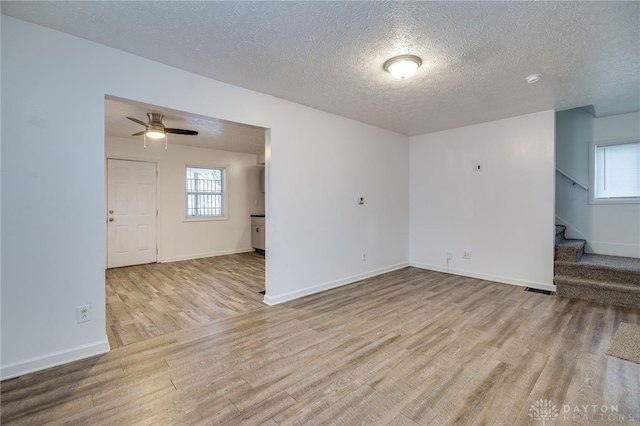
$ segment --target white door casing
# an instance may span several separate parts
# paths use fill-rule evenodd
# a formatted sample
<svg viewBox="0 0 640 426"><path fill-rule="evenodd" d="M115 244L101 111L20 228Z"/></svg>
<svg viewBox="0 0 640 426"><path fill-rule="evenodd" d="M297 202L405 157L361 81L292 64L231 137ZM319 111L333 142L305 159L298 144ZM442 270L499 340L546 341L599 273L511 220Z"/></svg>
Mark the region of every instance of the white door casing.
<svg viewBox="0 0 640 426"><path fill-rule="evenodd" d="M157 262L156 233L157 212L156 199L156 164L149 162L107 159L107 267L110 268Z"/></svg>

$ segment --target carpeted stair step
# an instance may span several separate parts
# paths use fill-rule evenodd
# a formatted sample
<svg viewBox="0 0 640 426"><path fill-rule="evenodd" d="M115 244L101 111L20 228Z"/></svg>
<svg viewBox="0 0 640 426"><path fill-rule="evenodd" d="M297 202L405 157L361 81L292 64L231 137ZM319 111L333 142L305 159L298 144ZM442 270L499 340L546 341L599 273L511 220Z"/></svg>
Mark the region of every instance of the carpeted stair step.
<svg viewBox="0 0 640 426"><path fill-rule="evenodd" d="M604 282L609 282L632 285L640 288L640 259L634 258L621 257L589 254L584 254L578 262L570 261L554 261L555 275L574 278Z"/></svg>
<svg viewBox="0 0 640 426"><path fill-rule="evenodd" d="M566 226L560 225L556 225L555 228L555 243L556 245L560 243L564 238L564 234L566 229Z"/></svg>
<svg viewBox="0 0 640 426"><path fill-rule="evenodd" d="M586 240L572 239L564 239L555 245L555 260L559 261L576 262L581 258L584 253L584 249L586 244Z"/></svg>
<svg viewBox="0 0 640 426"><path fill-rule="evenodd" d="M636 309L640 309L640 285L636 285L624 283L605 282L597 280L571 277L560 275L554 276L554 283L556 286L556 294L560 296L585 300L594 302L626 307Z"/></svg>

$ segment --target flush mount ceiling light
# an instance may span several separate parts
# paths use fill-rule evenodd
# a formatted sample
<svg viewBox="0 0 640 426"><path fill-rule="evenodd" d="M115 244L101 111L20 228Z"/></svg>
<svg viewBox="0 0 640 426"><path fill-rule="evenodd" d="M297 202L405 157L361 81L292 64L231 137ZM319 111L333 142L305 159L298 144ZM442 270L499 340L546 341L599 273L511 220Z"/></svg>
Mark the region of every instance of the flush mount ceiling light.
<svg viewBox="0 0 640 426"><path fill-rule="evenodd" d="M527 83L531 84L536 83L541 80L542 76L542 74L534 74L527 77L526 78Z"/></svg>
<svg viewBox="0 0 640 426"><path fill-rule="evenodd" d="M404 80L412 76L417 70L422 63L422 61L418 56L412 55L401 55L392 58L386 61L383 66L384 69L397 79Z"/></svg>

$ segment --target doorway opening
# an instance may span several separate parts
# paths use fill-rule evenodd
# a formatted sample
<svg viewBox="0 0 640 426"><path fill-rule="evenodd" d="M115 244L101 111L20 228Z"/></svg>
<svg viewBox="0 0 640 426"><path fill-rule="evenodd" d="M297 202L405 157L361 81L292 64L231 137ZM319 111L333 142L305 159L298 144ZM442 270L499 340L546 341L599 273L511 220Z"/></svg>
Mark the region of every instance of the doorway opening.
<svg viewBox="0 0 640 426"><path fill-rule="evenodd" d="M115 348L176 331L221 320L237 313L264 307L265 273L265 254L253 248L252 217L265 214L265 187L261 180L265 167L265 144L269 133L266 128L216 119L115 97L107 96L105 100L105 158L107 169L105 190L106 210L106 295L107 333L111 347ZM168 129L190 129L190 134L166 134L166 141L143 140L139 121L150 114L162 114L162 124ZM193 186L193 170L220 170L216 183L210 189L204 180ZM215 208L199 208L196 215L191 208L194 195L201 207L211 200L217 200Z"/></svg>

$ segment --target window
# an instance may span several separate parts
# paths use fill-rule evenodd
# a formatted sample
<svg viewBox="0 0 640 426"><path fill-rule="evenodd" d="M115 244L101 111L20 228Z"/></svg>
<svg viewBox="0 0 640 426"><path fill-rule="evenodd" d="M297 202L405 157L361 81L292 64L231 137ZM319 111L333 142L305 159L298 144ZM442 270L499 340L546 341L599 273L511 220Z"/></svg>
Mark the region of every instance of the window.
<svg viewBox="0 0 640 426"><path fill-rule="evenodd" d="M593 203L619 203L640 202L640 141L614 142L594 144L592 148L592 166L591 199Z"/></svg>
<svg viewBox="0 0 640 426"><path fill-rule="evenodd" d="M226 214L225 207L225 168L214 168L186 166L186 218L224 218Z"/></svg>

